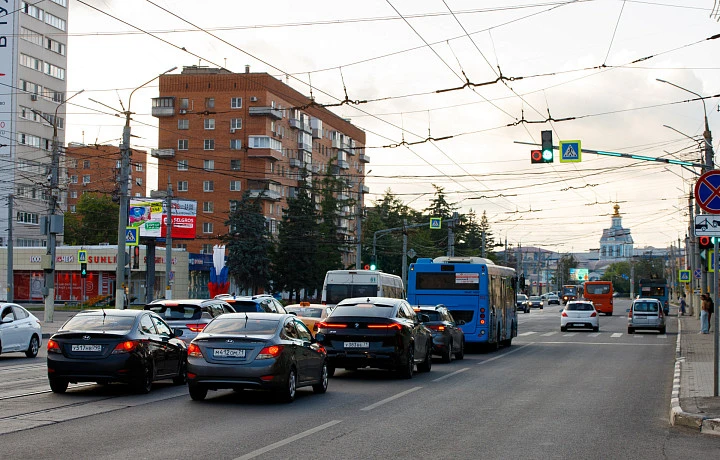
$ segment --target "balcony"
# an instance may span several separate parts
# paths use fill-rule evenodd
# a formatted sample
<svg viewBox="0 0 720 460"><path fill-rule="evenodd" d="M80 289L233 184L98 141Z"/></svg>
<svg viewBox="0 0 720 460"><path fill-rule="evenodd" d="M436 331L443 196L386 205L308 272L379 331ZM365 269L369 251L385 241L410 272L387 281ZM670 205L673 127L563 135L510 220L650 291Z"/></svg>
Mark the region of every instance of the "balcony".
<svg viewBox="0 0 720 460"><path fill-rule="evenodd" d="M366 194L370 193L370 189L368 185L363 184L361 189L363 194Z"/></svg>
<svg viewBox="0 0 720 460"><path fill-rule="evenodd" d="M368 163L370 162L370 158L367 154L363 153L359 155L358 160L362 163Z"/></svg>
<svg viewBox="0 0 720 460"><path fill-rule="evenodd" d="M159 97L157 98L153 98L152 101L151 115L155 117L170 117L175 115L175 109L174 105L175 99L174 97Z"/></svg>
<svg viewBox="0 0 720 460"><path fill-rule="evenodd" d="M248 189L251 198L257 198L276 201L281 199L281 194L278 188L282 187L275 182L270 180L248 180Z"/></svg>
<svg viewBox="0 0 720 460"><path fill-rule="evenodd" d="M348 161L344 160L338 160L338 167L341 169L349 169L350 166L349 165Z"/></svg>
<svg viewBox="0 0 720 460"><path fill-rule="evenodd" d="M248 151L248 158L265 158L274 160L279 161L283 159L282 153L270 148L249 148Z"/></svg>
<svg viewBox="0 0 720 460"><path fill-rule="evenodd" d="M297 168L302 168L303 166L303 162L300 160L293 158L291 158L290 161L290 167Z"/></svg>
<svg viewBox="0 0 720 460"><path fill-rule="evenodd" d="M282 111L273 107L269 106L263 107L249 107L249 116L269 116L277 120L281 120L283 118Z"/></svg>
<svg viewBox="0 0 720 460"><path fill-rule="evenodd" d="M163 159L164 158L173 158L175 155L175 149L171 148L167 148L169 149L151 149L151 156L157 158Z"/></svg>
<svg viewBox="0 0 720 460"><path fill-rule="evenodd" d="M249 198L254 198L252 199L258 198L266 200L275 201L280 201L281 197L280 193L272 190L266 189L249 189Z"/></svg>
<svg viewBox="0 0 720 460"><path fill-rule="evenodd" d="M322 124L322 120L314 117L310 119L310 124L312 131L312 137L317 139L322 138L323 131Z"/></svg>
<svg viewBox="0 0 720 460"><path fill-rule="evenodd" d="M289 126L292 128L297 129L301 129L302 125L302 121L296 118L289 118Z"/></svg>

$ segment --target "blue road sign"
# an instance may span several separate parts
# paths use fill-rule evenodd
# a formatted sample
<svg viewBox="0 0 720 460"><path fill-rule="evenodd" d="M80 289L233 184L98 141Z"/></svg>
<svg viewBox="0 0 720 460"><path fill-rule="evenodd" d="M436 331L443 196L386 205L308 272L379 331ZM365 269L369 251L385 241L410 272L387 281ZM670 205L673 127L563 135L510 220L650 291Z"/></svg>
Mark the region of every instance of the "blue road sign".
<svg viewBox="0 0 720 460"><path fill-rule="evenodd" d="M441 222L442 218L438 217L431 217L430 220L430 229L440 229L441 227Z"/></svg>
<svg viewBox="0 0 720 460"><path fill-rule="evenodd" d="M79 263L86 263L87 261L87 251L85 250L78 250L77 256L78 262Z"/></svg>
<svg viewBox="0 0 720 460"><path fill-rule="evenodd" d="M712 170L705 173L698 178L695 185L695 199L699 206L705 211L712 214L720 214L720 170Z"/></svg>
<svg viewBox="0 0 720 460"><path fill-rule="evenodd" d="M679 281L683 283L689 283L691 280L691 274L690 270L679 270Z"/></svg>
<svg viewBox="0 0 720 460"><path fill-rule="evenodd" d="M131 246L135 246L138 245L138 228L136 227L126 227L126 238L125 240L127 245Z"/></svg>
<svg viewBox="0 0 720 460"><path fill-rule="evenodd" d="M696 269L693 274L696 280L701 278L701 271L700 269Z"/></svg>
<svg viewBox="0 0 720 460"><path fill-rule="evenodd" d="M581 141L579 140L569 140L565 141L559 141L560 158L559 162L581 162L582 158Z"/></svg>

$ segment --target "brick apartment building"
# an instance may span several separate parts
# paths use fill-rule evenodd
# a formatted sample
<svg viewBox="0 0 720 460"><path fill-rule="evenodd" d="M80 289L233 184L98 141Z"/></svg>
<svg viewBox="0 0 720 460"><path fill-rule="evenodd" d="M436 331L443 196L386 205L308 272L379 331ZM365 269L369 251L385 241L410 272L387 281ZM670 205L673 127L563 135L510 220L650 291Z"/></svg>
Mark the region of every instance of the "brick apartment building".
<svg viewBox="0 0 720 460"><path fill-rule="evenodd" d="M120 150L119 146L103 145L86 145L75 143L70 143L65 150L65 166L67 173L67 200L68 212L75 212L77 203L82 194L92 192L119 196L118 175L120 171ZM131 164L128 191L131 197L140 196L146 196L147 174L147 152L131 148Z"/></svg>
<svg viewBox="0 0 720 460"><path fill-rule="evenodd" d="M183 68L182 73L161 75L159 82L159 97L153 99L152 115L159 118L159 148L150 153L158 159L158 183L161 190L170 179L174 196L198 201L196 240L175 241L191 253L212 254L212 248L228 230L225 222L236 201L249 189L253 197L262 194L263 207L267 228L276 236L287 198L294 196L300 179L298 174L303 166L312 173L313 180L319 180L321 175L328 173L344 180L346 187L338 193L346 198L359 198L361 186L368 192L362 181L369 158L364 152L365 132L324 108L312 105L312 100L267 73L250 73L248 66L245 73L232 73L224 69L191 66ZM341 233L349 241L354 242L356 226L356 208L345 207L337 217ZM347 266L355 263L354 246L342 258ZM335 166L328 171L329 159L335 159Z"/></svg>

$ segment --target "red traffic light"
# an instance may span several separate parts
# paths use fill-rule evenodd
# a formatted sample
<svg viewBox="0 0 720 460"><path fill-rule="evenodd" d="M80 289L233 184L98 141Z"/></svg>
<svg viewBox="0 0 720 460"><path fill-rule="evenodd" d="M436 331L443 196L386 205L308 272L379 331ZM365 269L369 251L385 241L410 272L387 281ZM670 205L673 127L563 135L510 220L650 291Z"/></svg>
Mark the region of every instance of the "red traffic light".
<svg viewBox="0 0 720 460"><path fill-rule="evenodd" d="M540 150L531 150L531 162L532 164L539 163L543 163L543 158L542 151Z"/></svg>
<svg viewBox="0 0 720 460"><path fill-rule="evenodd" d="M371 267L367 264L366 263L363 267L364 270L369 270L370 268Z"/></svg>
<svg viewBox="0 0 720 460"><path fill-rule="evenodd" d="M711 237L707 236L701 236L699 237L698 238L698 244L700 249L713 249L714 245L714 242Z"/></svg>

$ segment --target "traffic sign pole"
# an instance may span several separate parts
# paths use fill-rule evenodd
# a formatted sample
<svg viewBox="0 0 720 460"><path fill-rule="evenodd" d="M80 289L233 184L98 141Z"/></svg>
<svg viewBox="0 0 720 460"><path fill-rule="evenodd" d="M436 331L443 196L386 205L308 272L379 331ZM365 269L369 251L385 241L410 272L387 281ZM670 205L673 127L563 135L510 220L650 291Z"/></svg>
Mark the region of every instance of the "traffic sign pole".
<svg viewBox="0 0 720 460"><path fill-rule="evenodd" d="M714 384L713 389L715 398L720 394L720 371L718 362L720 357L719 352L720 336L717 328L720 327L720 322L718 319L718 314L715 314L714 327ZM717 267L717 261L715 261L714 280L713 288L714 294L714 305L718 305L718 283L719 279L718 274L720 267ZM717 258L719 246L718 239L715 238L713 259Z"/></svg>

